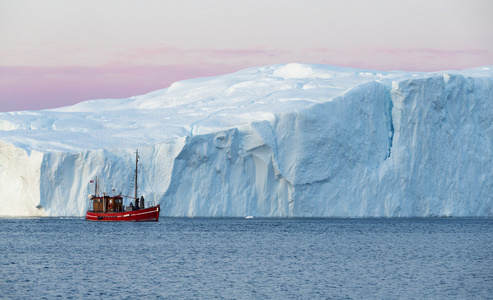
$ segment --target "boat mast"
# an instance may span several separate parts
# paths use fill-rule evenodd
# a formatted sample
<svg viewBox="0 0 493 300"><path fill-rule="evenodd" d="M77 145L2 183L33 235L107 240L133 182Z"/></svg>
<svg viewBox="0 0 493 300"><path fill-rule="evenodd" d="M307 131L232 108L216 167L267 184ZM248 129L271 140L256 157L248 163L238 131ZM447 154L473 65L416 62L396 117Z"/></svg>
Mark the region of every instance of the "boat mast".
<svg viewBox="0 0 493 300"><path fill-rule="evenodd" d="M97 197L98 195L98 179L96 175L95 184L95 192L94 196Z"/></svg>
<svg viewBox="0 0 493 300"><path fill-rule="evenodd" d="M138 170L138 158L139 158L138 154L138 150L136 150L136 159L135 176L135 200L137 200L137 194L138 186L137 184L138 180L137 182Z"/></svg>

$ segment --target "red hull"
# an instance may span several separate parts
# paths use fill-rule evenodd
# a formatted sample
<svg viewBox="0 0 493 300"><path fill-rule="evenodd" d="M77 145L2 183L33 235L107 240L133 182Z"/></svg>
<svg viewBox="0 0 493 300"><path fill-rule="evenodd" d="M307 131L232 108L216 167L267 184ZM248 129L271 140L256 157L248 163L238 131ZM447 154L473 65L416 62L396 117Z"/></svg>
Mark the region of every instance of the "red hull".
<svg viewBox="0 0 493 300"><path fill-rule="evenodd" d="M109 213L95 212L87 211L85 219L91 221L129 221L154 222L158 221L160 209L160 205L143 209L125 212L107 212Z"/></svg>

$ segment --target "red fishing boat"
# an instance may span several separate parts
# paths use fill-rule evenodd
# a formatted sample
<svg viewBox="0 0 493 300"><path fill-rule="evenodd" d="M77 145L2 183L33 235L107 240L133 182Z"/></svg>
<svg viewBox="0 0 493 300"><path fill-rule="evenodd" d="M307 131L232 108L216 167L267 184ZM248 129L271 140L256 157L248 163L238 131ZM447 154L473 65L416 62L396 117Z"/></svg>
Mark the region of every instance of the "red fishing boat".
<svg viewBox="0 0 493 300"><path fill-rule="evenodd" d="M136 221L147 222L158 221L160 210L160 205L152 206L145 209L145 200L143 196L139 198L137 193L138 187L137 183L138 167L138 151L136 151L135 183L135 197L118 195L110 196L105 193L100 197L97 177L95 181L90 181L95 183L95 195L89 195L90 202L92 200L92 209L87 210L85 219L91 221ZM123 198L127 198L134 199L135 205L131 202L129 206L124 206Z"/></svg>

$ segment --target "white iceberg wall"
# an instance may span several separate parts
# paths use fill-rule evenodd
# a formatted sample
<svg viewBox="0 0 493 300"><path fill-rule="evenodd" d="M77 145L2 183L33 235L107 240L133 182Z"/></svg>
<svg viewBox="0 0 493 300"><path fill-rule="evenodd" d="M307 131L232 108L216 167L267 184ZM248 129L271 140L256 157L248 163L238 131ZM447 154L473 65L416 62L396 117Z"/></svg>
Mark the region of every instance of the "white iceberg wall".
<svg viewBox="0 0 493 300"><path fill-rule="evenodd" d="M190 137L175 160L171 182L162 202L163 215L181 216L292 216L293 212L290 206L292 188L288 181L283 178L274 161L274 155L272 150L253 129L242 131L235 129L216 133Z"/></svg>
<svg viewBox="0 0 493 300"><path fill-rule="evenodd" d="M361 85L330 102L319 104L302 111L278 115L273 122L260 122L250 124L254 131L246 130L190 137L175 163L171 184L163 200L164 214L183 216L341 216L345 217L414 216L493 216L493 187L491 179L493 106L491 79L469 78L453 74L446 80L439 75L423 79L411 79L395 83L392 90L384 84L376 82ZM218 140L223 141L218 148Z"/></svg>
<svg viewBox="0 0 493 300"><path fill-rule="evenodd" d="M35 151L29 153L25 150L0 141L0 180L1 184L0 193L0 216L41 216L45 215L44 210L39 206L40 196L40 168L43 157L42 153Z"/></svg>
<svg viewBox="0 0 493 300"><path fill-rule="evenodd" d="M392 91L394 107L392 111L395 133L388 175L389 181L400 188L398 194L389 198L393 211L392 215L443 216L493 216L493 185L492 176L493 146L493 82L491 77L467 78L461 75L438 75L429 78L404 80L395 84Z"/></svg>
<svg viewBox="0 0 493 300"><path fill-rule="evenodd" d="M39 164L37 166L38 182L34 184L25 184L19 191L37 191L38 195L33 198L33 203L22 201L6 201L5 206L14 207L19 204L30 208L28 209L10 211L4 215L28 216L33 215L58 216L84 216L89 204L87 195L94 194L95 185L89 181L99 178L100 191L110 194L120 194L133 197L135 193L133 189L135 161L135 149L122 149L118 150L90 150L78 153L58 152L38 153ZM171 169L173 165L173 158L177 155L176 148L181 149L183 143L179 139L174 143L165 143L139 149L140 162L139 181L139 195L145 194L147 206L158 202L168 187L171 176ZM126 198L126 205L134 200ZM15 196L9 199L25 199Z"/></svg>
<svg viewBox="0 0 493 300"><path fill-rule="evenodd" d="M170 184L163 201L161 201L164 214L178 216L232 216L242 214L246 209L245 200L254 196L247 192L251 183L247 181L251 177L244 171L244 156L239 156L239 136L237 128L227 131L214 134L207 134L188 137L182 149L175 159Z"/></svg>
<svg viewBox="0 0 493 300"><path fill-rule="evenodd" d="M293 187L291 216L357 216L380 215L380 211L375 211L372 204L375 186L371 182L371 175L388 158L390 142L389 135L392 131L391 108L390 96L385 86L377 82L371 82L357 87L332 101L316 105L302 112L283 115L276 124L274 130L276 137L275 144L277 161L282 174Z"/></svg>
<svg viewBox="0 0 493 300"><path fill-rule="evenodd" d="M334 141L317 149L326 149L321 151L305 151L316 165L310 167L312 173L324 174L319 181L311 181L307 184L295 185L295 201L301 205L301 216L493 216L493 183L491 179L493 155L493 83L491 78L466 78L460 75L438 76L428 78L404 80L396 83L391 91L393 116L389 119L386 113L388 107L377 109L389 96L368 89L371 85L366 84L364 89L369 92L368 99L374 98L367 114L362 111L349 116L351 101L366 98L351 91L345 95L343 122L348 127L342 128L338 125L326 127L326 132L321 132L318 139L306 142L301 138L295 138L297 145L312 145L323 142L323 135ZM392 126L388 127L385 123L372 121L390 119ZM390 157L385 158L386 146L390 146ZM315 129L309 127L298 131L307 133ZM394 132L386 136L391 138L386 143L384 132ZM348 135L348 143L341 135ZM305 152L301 149L293 157ZM309 163L305 162L300 166L307 167ZM289 151L291 147L279 146ZM362 122L360 126L351 123ZM334 138L334 131L340 136ZM365 108L362 101L360 108ZM321 158L326 158L325 165ZM316 179L312 174L311 179Z"/></svg>
<svg viewBox="0 0 493 300"><path fill-rule="evenodd" d="M117 193L124 188L123 182L130 183L132 177L126 169L131 168L131 161L129 155L122 157L125 153L114 154L108 151L100 150L93 150L80 153L57 152L45 153L41 169L42 176L40 182L41 204L46 210L47 215L54 216L67 216L74 215L74 211L79 216L84 214L88 204L87 194L94 194L94 185L89 182L97 176L106 179L111 182L101 181L101 190L112 194L113 187ZM127 192L125 188L122 192Z"/></svg>
<svg viewBox="0 0 493 300"><path fill-rule="evenodd" d="M339 216L370 215L374 212L362 211L363 199L357 197L358 186L369 181L364 172L369 169L376 169L389 155L389 133L392 129L390 93L382 83L373 82L358 87L345 95L330 102L315 105L304 111L280 114L272 123L266 121L253 123L250 129L239 130L235 129L214 134L189 137L182 151L176 158L170 186L163 201L163 211L164 215L192 216L267 216L271 217L296 216Z"/></svg>
<svg viewBox="0 0 493 300"><path fill-rule="evenodd" d="M99 102L87 102L84 111L80 110L81 105L57 111L9 113L2 115L4 141L0 141L0 215L23 216L83 216L89 203L86 195L94 193L94 185L88 182L99 175L102 191L133 195L134 150L139 148L141 169L139 187L148 205L155 201L161 203L163 216L354 217L406 216L493 216L493 198L492 163L493 159L493 80L488 68L450 74L394 74L377 76L372 73L336 72L322 69L287 65L248 71L228 76L181 83L169 89L125 101L115 100L124 109L91 114ZM184 96L185 105L171 114L165 105L178 105Z"/></svg>

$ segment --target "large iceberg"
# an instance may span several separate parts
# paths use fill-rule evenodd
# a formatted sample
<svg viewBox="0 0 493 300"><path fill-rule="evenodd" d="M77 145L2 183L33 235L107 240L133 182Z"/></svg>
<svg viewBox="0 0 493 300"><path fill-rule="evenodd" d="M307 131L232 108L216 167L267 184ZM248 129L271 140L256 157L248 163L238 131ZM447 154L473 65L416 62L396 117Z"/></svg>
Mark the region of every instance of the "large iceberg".
<svg viewBox="0 0 493 300"><path fill-rule="evenodd" d="M83 216L89 204L86 196L94 191L90 181L99 176L102 191L132 195L134 152L139 149L141 168L139 189L148 202L161 203L162 216L253 217L374 217L493 216L493 67L427 73L383 72L307 64L287 64L248 69L228 75L177 82L165 89L126 99L93 100L57 109L0 113L0 216Z"/></svg>

